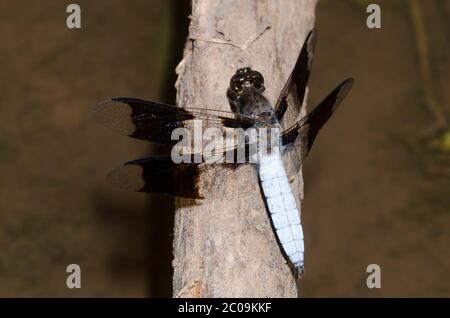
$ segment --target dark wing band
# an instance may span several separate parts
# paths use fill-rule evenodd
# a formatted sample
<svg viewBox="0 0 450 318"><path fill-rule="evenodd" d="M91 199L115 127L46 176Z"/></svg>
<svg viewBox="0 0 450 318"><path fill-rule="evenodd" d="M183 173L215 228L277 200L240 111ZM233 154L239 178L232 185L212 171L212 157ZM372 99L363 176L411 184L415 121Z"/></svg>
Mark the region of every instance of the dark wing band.
<svg viewBox="0 0 450 318"><path fill-rule="evenodd" d="M339 85L312 111L292 126L284 131L282 135L282 143L286 151L300 147L301 151L301 155L300 159L296 165L296 169L299 169L302 162L309 152L319 131L328 120L348 93L352 87L354 80L350 77Z"/></svg>
<svg viewBox="0 0 450 318"><path fill-rule="evenodd" d="M236 148L223 153L224 162L208 162L194 163L195 155L191 155L188 162L184 162L176 164L170 156L155 156L128 162L114 170L108 176L108 182L120 188L134 191L159 194L164 194L189 199L199 199L237 196L244 191L244 186L241 189L224 187L226 184L225 179L232 177L237 180L245 177L243 173L250 174L246 177L253 177L255 182L257 182L255 171L251 165L243 165L243 163L249 163L249 152L247 148L245 154L242 158ZM228 155L233 155L235 159L233 163L226 163L226 159ZM245 170L244 166L249 166L250 169ZM202 179L203 184L200 183Z"/></svg>
<svg viewBox="0 0 450 318"><path fill-rule="evenodd" d="M275 113L279 122L282 121L286 112L290 113L291 118L295 120L300 113L304 98L309 75L311 70L313 54L315 43L315 32L313 30L308 33L294 68L292 72L284 86L275 106Z"/></svg>

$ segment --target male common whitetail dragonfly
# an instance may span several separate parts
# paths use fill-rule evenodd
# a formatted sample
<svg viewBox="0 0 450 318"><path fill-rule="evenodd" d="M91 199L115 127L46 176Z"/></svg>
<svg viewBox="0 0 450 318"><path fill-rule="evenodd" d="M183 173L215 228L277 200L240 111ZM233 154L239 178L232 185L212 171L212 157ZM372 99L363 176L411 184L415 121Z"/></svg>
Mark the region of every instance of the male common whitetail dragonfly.
<svg viewBox="0 0 450 318"><path fill-rule="evenodd" d="M227 95L232 112L195 108L183 108L151 101L125 97L115 97L98 104L94 111L95 116L108 127L131 137L173 147L177 141L171 138L172 131L194 120L201 120L203 125L210 127L235 128L265 127L269 128L280 127L288 110L295 118L299 116L302 107L310 71L315 40L314 30L307 35L293 71L286 82L274 108L264 95L264 78L260 73L248 67L237 70L231 79ZM353 79L349 78L336 87L315 109L283 131L279 141L279 150L257 155L255 174L259 176L259 183L264 201L279 243L284 253L296 268L300 275L304 270L304 240L299 211L282 159L291 152L300 153L295 164L295 171L299 170L303 160L309 152L319 131L335 110L352 87ZM193 199L202 199L211 197L212 185L206 191L198 185L199 175L221 173L226 170L235 172L243 164L231 163L204 164L192 161L175 164L170 156L153 156L148 158L127 162L109 175L109 181L123 188L144 192L164 194ZM250 154L247 150L245 163L249 163ZM223 150L225 152L236 152L236 148Z"/></svg>

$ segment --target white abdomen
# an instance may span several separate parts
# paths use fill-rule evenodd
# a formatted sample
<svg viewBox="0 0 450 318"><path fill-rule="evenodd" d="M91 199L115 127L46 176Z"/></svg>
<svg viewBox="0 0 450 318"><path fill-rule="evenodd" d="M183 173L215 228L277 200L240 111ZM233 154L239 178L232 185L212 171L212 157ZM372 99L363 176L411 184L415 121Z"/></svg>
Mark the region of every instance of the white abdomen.
<svg viewBox="0 0 450 318"><path fill-rule="evenodd" d="M258 172L263 192L266 199L268 210L278 238L285 253L300 273L303 273L304 267L304 237L298 208L289 183L279 151L266 155L260 156Z"/></svg>

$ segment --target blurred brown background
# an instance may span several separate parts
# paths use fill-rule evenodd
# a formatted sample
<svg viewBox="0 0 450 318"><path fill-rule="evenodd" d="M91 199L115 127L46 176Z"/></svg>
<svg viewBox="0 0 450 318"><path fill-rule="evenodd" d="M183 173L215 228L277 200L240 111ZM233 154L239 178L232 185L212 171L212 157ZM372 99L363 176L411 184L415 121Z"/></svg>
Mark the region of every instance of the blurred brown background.
<svg viewBox="0 0 450 318"><path fill-rule="evenodd" d="M76 1L82 7L82 30L68 30L65 25L67 1L43 1L37 2L4 0L0 4L0 11L6 13L0 21L0 119L0 296L101 296L124 297L171 296L171 240L172 222L171 201L166 198L151 201L148 196L116 190L107 185L103 177L122 162L149 154L150 145L117 135L95 124L89 113L93 105L107 97L124 95L173 102L174 69L181 56L188 26L189 2L153 0L113 1ZM450 0L416 1L412 0L376 1L382 8L382 30L370 30L365 26L367 1L347 0L340 1L320 0L317 9L318 40L310 85L309 106L315 105L338 83L349 75L357 78L352 92L319 137L304 167L305 197L302 216L306 238L306 274L302 281L303 296L449 296L450 245L450 136L445 125L449 117L450 44L448 40ZM370 263L380 264L382 272L382 287L377 290L367 290L365 268ZM65 286L67 264L78 263L82 269L82 289L70 290Z"/></svg>

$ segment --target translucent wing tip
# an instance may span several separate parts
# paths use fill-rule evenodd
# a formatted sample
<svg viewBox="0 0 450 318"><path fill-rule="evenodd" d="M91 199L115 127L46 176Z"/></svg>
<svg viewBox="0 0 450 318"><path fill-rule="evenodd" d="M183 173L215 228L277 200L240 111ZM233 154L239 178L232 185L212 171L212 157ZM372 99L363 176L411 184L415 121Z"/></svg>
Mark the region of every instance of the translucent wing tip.
<svg viewBox="0 0 450 318"><path fill-rule="evenodd" d="M311 29L308 34L305 41L306 41L307 45L308 53L311 57L309 62L308 64L308 68L311 69L311 65L313 53L315 49L317 38L317 34L315 29Z"/></svg>
<svg viewBox="0 0 450 318"><path fill-rule="evenodd" d="M91 113L92 113L94 117L98 117L102 115L105 111L108 111L108 107L111 107L110 104L118 104L122 103L125 104L130 101L132 100L136 100L137 99L126 97L113 97L102 100L98 103L93 107L92 106Z"/></svg>
<svg viewBox="0 0 450 318"><path fill-rule="evenodd" d="M111 103L112 100L110 99L106 99L104 100L103 100L94 105L90 110L91 115L95 118L97 117L99 112L103 109L105 104Z"/></svg>
<svg viewBox="0 0 450 318"><path fill-rule="evenodd" d="M91 110L91 114L95 121L108 128L116 132L126 135L132 134L135 130L133 123L130 119L132 114L132 109L128 106L127 102L127 98L121 97L116 97L112 98L109 98L102 101L95 105Z"/></svg>
<svg viewBox="0 0 450 318"><path fill-rule="evenodd" d="M355 79L353 77L349 77L351 78L347 78L344 82L344 85L348 85L350 88L353 86Z"/></svg>
<svg viewBox="0 0 450 318"><path fill-rule="evenodd" d="M310 30L306 38L306 40L309 44L310 46L314 47L316 42L316 28L315 30L314 28Z"/></svg>
<svg viewBox="0 0 450 318"><path fill-rule="evenodd" d="M338 88L339 90L338 96L337 98L339 104L345 97L349 92L353 86L355 80L351 77L349 78L348 78L341 83Z"/></svg>

